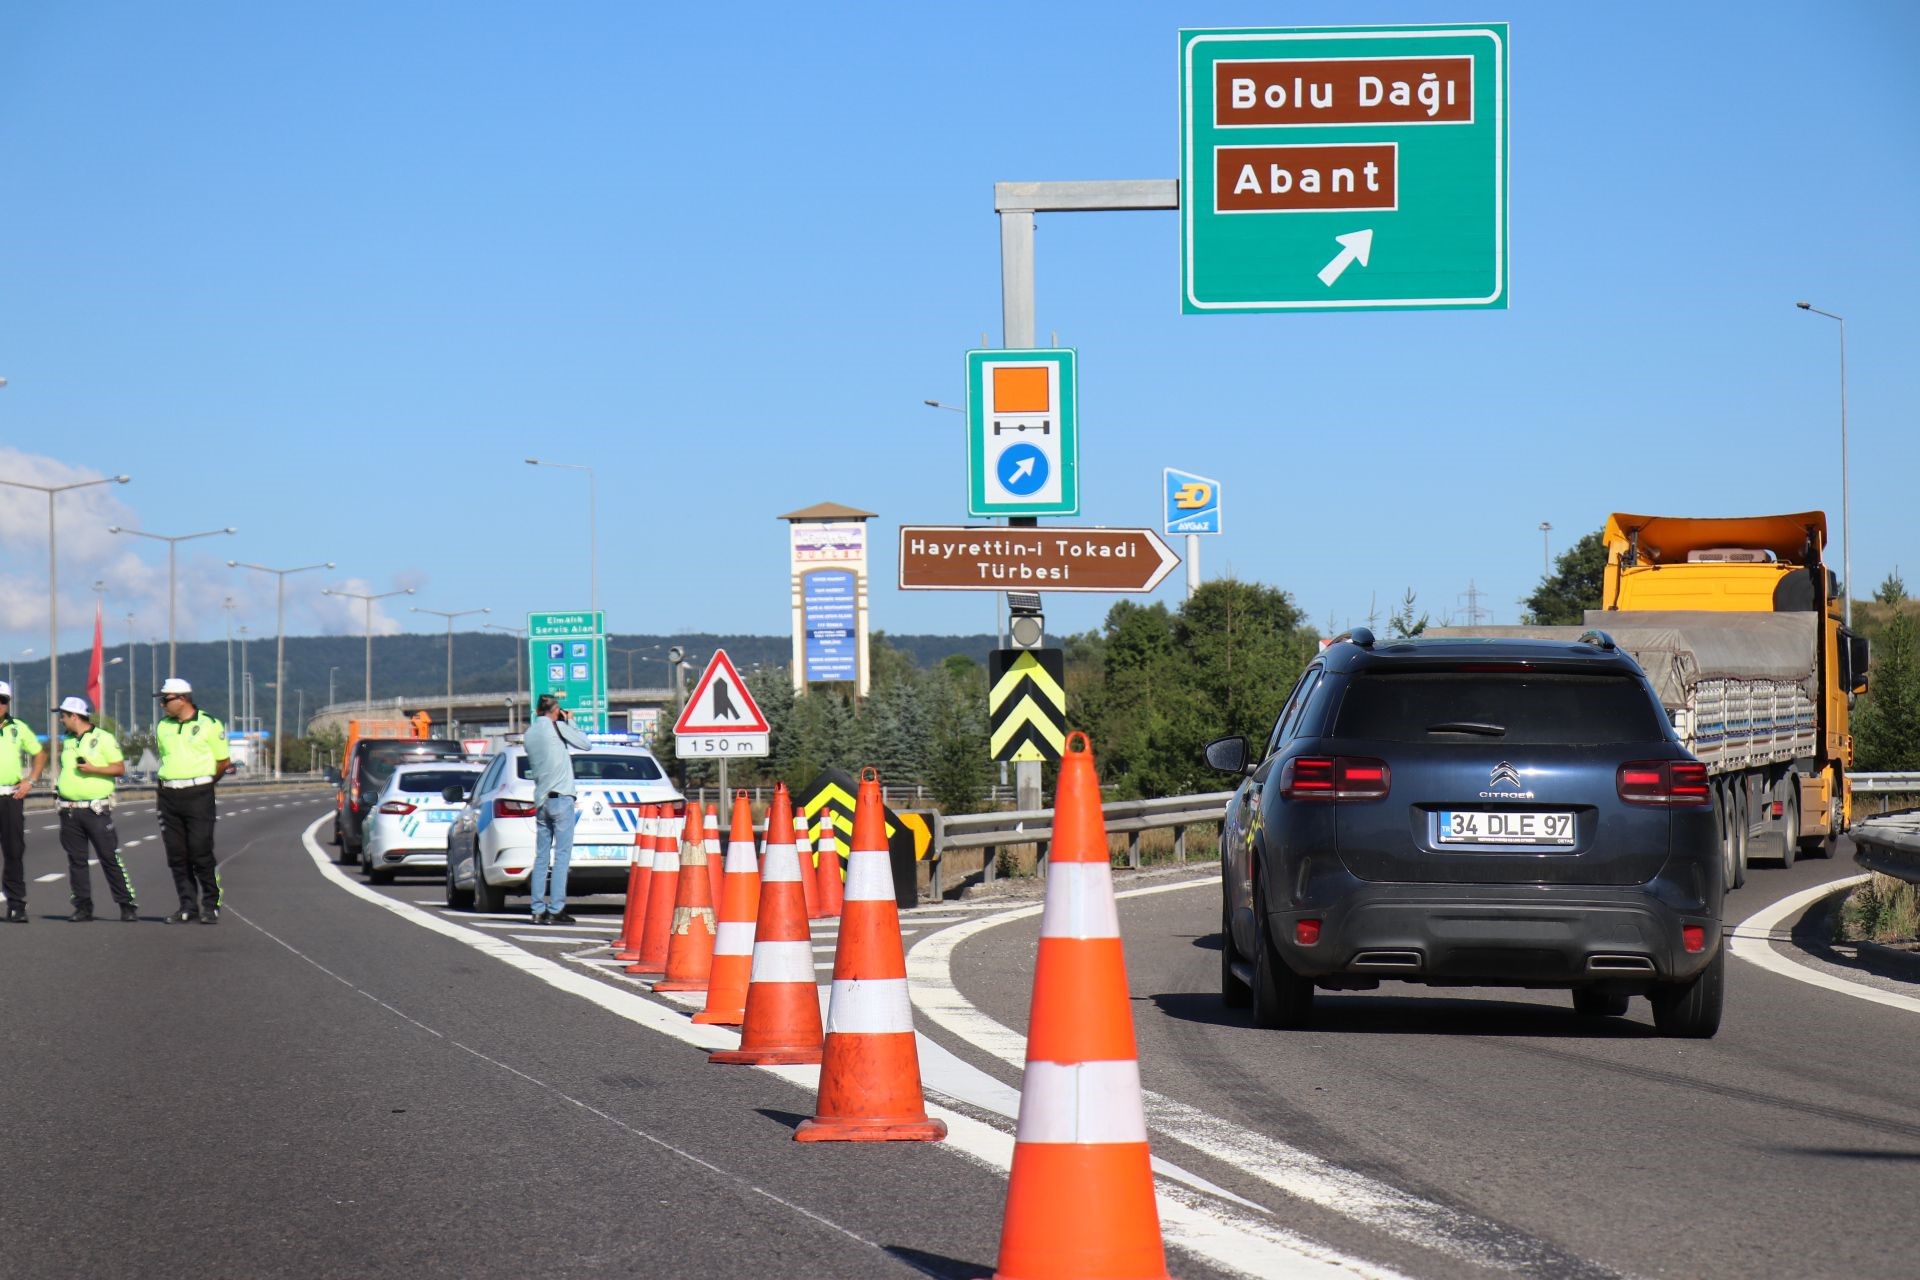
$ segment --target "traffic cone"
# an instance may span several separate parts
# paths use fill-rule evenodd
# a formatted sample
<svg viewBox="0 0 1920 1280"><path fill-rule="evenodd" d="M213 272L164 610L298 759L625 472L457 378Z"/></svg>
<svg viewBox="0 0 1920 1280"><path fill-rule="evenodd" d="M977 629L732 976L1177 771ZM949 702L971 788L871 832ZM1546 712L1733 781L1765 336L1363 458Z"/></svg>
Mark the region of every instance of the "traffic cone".
<svg viewBox="0 0 1920 1280"><path fill-rule="evenodd" d="M692 1017L694 1023L739 1026L744 1019L744 1005L750 980L760 882L748 792L739 789L735 794L707 1000L706 1008Z"/></svg>
<svg viewBox="0 0 1920 1280"><path fill-rule="evenodd" d="M1161 1280L1167 1275L1145 1125L1133 1022L1110 872L1110 859L1093 756L1085 734L1070 733L1060 765L1019 1116L995 1280L1086 1280L1122 1277Z"/></svg>
<svg viewBox="0 0 1920 1280"><path fill-rule="evenodd" d="M779 784L769 812L750 974L738 1048L711 1053L709 1062L752 1065L818 1063L822 1056L822 1027L811 940L802 887L806 881L794 842L793 811L786 786Z"/></svg>
<svg viewBox="0 0 1920 1280"><path fill-rule="evenodd" d="M839 918L842 914L844 896L841 859L837 847L837 834L832 807L822 809L823 824L821 838L817 846L817 863L815 871L816 904L823 919ZM881 827L884 834L884 819Z"/></svg>
<svg viewBox="0 0 1920 1280"><path fill-rule="evenodd" d="M680 860L678 832L685 821L684 814L665 816L656 828L655 852L644 926L637 956L625 972L640 975L659 975L664 973L671 931Z"/></svg>
<svg viewBox="0 0 1920 1280"><path fill-rule="evenodd" d="M724 856L719 842L718 821L718 804L712 812L712 821L705 826L704 850L706 855L710 884L710 903L717 907L723 900Z"/></svg>
<svg viewBox="0 0 1920 1280"><path fill-rule="evenodd" d="M946 1137L946 1124L926 1116L905 973L904 958L878 774L870 768L862 771L856 807L848 877L824 1040L816 1116L799 1124L794 1137L799 1141L935 1141Z"/></svg>
<svg viewBox="0 0 1920 1280"><path fill-rule="evenodd" d="M703 807L697 804L692 807L682 849L664 975L652 988L657 992L706 990L712 962L716 920L712 903Z"/></svg>
<svg viewBox="0 0 1920 1280"><path fill-rule="evenodd" d="M808 920L822 918L819 908L815 878L814 859L808 832L808 816L802 806L794 806L796 852L797 859L801 872L801 886Z"/></svg>
<svg viewBox="0 0 1920 1280"><path fill-rule="evenodd" d="M654 854L654 828L658 818L658 806L643 805L639 828L635 838L635 851L630 867L621 928L612 945L613 958L630 962L637 959L641 935L644 929L647 894L650 887Z"/></svg>

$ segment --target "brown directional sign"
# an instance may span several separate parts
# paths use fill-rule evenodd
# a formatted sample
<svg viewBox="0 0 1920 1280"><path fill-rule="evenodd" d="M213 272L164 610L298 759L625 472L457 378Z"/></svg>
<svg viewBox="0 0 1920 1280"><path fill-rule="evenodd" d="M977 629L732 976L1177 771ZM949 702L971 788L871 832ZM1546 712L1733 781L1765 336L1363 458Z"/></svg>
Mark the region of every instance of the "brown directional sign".
<svg viewBox="0 0 1920 1280"><path fill-rule="evenodd" d="M1024 590L1102 592L1142 592L1154 589L1181 561L1156 532L1145 528L992 527L904 526L900 529L899 585L902 590Z"/></svg>

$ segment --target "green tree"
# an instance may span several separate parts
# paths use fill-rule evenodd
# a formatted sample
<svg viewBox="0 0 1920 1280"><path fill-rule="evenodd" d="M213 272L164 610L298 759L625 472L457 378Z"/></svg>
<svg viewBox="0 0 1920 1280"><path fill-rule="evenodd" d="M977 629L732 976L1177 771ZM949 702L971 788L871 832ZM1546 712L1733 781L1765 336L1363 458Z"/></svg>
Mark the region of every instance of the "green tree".
<svg viewBox="0 0 1920 1280"><path fill-rule="evenodd" d="M1405 639L1421 634L1429 626L1429 614L1423 610L1416 615L1416 594L1410 585L1406 591L1400 607L1388 620L1389 632L1394 638Z"/></svg>
<svg viewBox="0 0 1920 1280"><path fill-rule="evenodd" d="M932 729L922 777L939 809L947 813L977 812L992 782L994 768L989 756L986 672L970 659L958 656L947 659L926 683L925 700Z"/></svg>
<svg viewBox="0 0 1920 1280"><path fill-rule="evenodd" d="M1870 674L1870 692L1859 702L1853 722L1856 750L1856 767L1863 771L1920 771L1920 624L1911 610L1896 610L1876 643Z"/></svg>
<svg viewBox="0 0 1920 1280"><path fill-rule="evenodd" d="M1522 620L1526 626L1582 625L1586 609L1600 609L1607 554L1603 532L1596 531L1581 538L1557 558L1554 572L1542 578L1534 592L1520 602L1527 608Z"/></svg>
<svg viewBox="0 0 1920 1280"><path fill-rule="evenodd" d="M1896 566L1876 590L1874 598L1881 605L1897 606L1906 599L1906 588Z"/></svg>

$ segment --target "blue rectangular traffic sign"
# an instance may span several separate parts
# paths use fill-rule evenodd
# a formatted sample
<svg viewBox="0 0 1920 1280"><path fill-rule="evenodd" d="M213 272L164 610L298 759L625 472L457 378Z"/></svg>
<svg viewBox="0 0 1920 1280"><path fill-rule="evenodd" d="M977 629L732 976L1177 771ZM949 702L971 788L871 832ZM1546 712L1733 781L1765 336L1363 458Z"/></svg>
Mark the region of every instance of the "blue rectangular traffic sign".
<svg viewBox="0 0 1920 1280"><path fill-rule="evenodd" d="M1216 480L1171 468L1163 470L1164 532L1169 535L1181 534L1212 535L1221 533L1221 486Z"/></svg>

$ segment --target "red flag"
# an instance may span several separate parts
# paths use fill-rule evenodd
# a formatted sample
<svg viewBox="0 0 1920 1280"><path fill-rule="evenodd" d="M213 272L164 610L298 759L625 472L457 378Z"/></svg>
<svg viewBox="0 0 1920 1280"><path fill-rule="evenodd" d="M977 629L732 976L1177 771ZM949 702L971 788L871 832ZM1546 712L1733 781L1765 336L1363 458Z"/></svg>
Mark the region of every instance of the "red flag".
<svg viewBox="0 0 1920 1280"><path fill-rule="evenodd" d="M97 602L94 638L86 686L86 694L96 718L102 715L103 691L103 619L101 607Z"/></svg>

